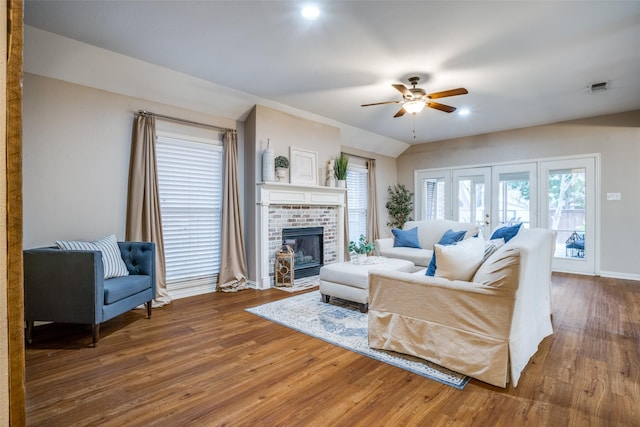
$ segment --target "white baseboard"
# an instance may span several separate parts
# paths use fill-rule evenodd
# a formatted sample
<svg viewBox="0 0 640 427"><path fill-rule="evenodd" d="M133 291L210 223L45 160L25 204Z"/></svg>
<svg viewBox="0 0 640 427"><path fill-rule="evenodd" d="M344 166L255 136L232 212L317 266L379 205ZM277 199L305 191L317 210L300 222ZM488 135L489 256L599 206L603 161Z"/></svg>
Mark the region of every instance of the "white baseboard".
<svg viewBox="0 0 640 427"><path fill-rule="evenodd" d="M576 275L595 276L597 275L591 273L579 272L567 270L557 269L553 269L552 272L559 273L563 273Z"/></svg>
<svg viewBox="0 0 640 427"><path fill-rule="evenodd" d="M610 278L612 278L628 280L640 281L640 274L635 274L623 273L611 271L607 271L601 270L600 272L600 276Z"/></svg>
<svg viewBox="0 0 640 427"><path fill-rule="evenodd" d="M198 295L215 292L216 290L215 285L200 285L202 286L197 286L181 289L174 289L169 291L169 294L172 299L179 299Z"/></svg>

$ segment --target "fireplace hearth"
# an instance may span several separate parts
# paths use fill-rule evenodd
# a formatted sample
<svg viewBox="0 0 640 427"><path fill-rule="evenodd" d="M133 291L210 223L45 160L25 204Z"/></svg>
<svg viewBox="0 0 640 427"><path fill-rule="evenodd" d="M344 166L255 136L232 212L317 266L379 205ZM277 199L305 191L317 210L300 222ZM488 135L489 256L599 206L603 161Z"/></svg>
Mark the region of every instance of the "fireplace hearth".
<svg viewBox="0 0 640 427"><path fill-rule="evenodd" d="M296 278L300 278L318 275L320 268L323 264L324 260L323 237L323 227L298 227L294 228L282 228L282 243L291 247L294 253L294 270Z"/></svg>

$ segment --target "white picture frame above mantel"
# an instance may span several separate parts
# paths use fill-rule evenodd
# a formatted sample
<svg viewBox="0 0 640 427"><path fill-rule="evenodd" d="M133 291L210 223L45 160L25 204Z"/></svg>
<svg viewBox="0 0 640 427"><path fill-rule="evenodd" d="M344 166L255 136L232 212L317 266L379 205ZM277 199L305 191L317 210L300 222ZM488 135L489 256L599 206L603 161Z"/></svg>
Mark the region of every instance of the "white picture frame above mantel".
<svg viewBox="0 0 640 427"><path fill-rule="evenodd" d="M317 152L293 147L290 147L290 182L293 184L314 185L318 185L317 160Z"/></svg>

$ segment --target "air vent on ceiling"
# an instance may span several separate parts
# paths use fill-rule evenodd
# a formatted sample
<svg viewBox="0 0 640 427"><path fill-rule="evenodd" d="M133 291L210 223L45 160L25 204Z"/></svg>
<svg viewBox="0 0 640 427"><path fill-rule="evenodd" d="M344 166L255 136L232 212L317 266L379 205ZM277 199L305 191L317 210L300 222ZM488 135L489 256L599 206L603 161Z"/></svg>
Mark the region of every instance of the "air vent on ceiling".
<svg viewBox="0 0 640 427"><path fill-rule="evenodd" d="M585 89L586 92L592 92L590 93L596 92L600 92L608 90L610 85L608 81L603 81L605 82L600 82L588 85Z"/></svg>

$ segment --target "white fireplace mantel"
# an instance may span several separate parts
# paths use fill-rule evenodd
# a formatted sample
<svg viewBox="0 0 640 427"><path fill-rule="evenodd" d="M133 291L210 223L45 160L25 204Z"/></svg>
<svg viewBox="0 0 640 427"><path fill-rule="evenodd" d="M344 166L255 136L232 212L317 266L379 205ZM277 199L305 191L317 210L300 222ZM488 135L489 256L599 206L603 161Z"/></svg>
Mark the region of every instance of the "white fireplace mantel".
<svg viewBox="0 0 640 427"><path fill-rule="evenodd" d="M294 206L328 206L335 207L337 211L337 230L344 230L346 195L346 188L301 185L284 183L267 182L257 184L257 208L256 223L257 231L256 235L257 259L256 284L257 289L266 289L272 286L269 274L269 238L268 234L269 226L269 211L271 205ZM344 262L344 233L337 232L337 262Z"/></svg>
<svg viewBox="0 0 640 427"><path fill-rule="evenodd" d="M284 205L310 205L339 206L344 207L345 201L346 188L342 188L321 186L313 186L268 182L266 183L258 183L258 205L266 205L275 204Z"/></svg>

